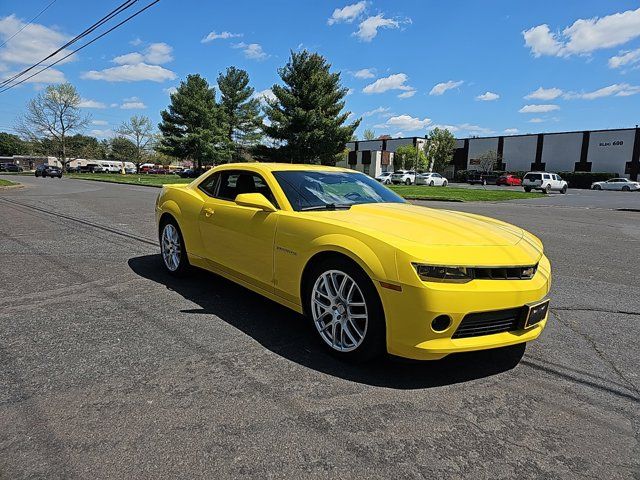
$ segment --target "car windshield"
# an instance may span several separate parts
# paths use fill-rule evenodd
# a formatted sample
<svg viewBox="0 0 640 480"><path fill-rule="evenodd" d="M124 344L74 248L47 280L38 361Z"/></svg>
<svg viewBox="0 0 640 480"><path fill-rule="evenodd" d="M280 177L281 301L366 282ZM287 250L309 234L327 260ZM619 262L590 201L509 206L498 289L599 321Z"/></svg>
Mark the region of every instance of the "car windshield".
<svg viewBox="0 0 640 480"><path fill-rule="evenodd" d="M344 172L291 170L273 172L274 176L280 185L295 211L347 208L354 204L373 203L405 203L404 199L366 175L354 172Z"/></svg>

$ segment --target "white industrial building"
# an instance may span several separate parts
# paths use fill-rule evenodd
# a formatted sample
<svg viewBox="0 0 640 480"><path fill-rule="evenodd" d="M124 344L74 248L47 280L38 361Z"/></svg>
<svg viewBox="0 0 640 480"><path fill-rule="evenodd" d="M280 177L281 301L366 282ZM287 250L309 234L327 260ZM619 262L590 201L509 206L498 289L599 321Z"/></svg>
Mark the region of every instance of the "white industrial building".
<svg viewBox="0 0 640 480"><path fill-rule="evenodd" d="M640 128L634 128L516 135L457 139L453 162L447 174L451 175L454 170L480 170L480 156L488 151L494 150L501 159L501 165L496 166L497 170L514 172L521 171L543 170L557 172L604 172L637 180L640 173ZM393 169L393 154L398 146L409 144L424 146L426 139L419 137L351 142L347 143L348 156L340 165L358 170L376 177L380 172Z"/></svg>

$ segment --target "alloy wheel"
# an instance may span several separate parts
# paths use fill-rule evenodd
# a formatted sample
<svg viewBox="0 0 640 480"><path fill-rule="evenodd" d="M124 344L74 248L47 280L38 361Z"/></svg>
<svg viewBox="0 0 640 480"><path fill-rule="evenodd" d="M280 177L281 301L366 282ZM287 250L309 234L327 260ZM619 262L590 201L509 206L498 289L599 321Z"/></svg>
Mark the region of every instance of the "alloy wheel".
<svg viewBox="0 0 640 480"><path fill-rule="evenodd" d="M311 297L311 310L314 323L323 340L333 349L339 352L349 352L358 348L363 342L367 333L368 321L368 312L365 298L362 291L354 279L340 270L329 270L320 275L313 286Z"/></svg>
<svg viewBox="0 0 640 480"><path fill-rule="evenodd" d="M181 243L179 234L176 228L173 224L169 223L164 226L162 234L161 245L162 255L165 265L169 271L174 272L179 269L181 258Z"/></svg>

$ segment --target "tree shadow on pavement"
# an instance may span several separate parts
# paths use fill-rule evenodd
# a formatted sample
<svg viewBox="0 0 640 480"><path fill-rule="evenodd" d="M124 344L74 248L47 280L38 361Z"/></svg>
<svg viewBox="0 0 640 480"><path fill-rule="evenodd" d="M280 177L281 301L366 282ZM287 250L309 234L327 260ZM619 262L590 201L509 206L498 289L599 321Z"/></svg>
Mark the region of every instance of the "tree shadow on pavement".
<svg viewBox="0 0 640 480"><path fill-rule="evenodd" d="M217 275L196 268L188 278L175 278L165 272L160 255L147 255L129 259L128 264L137 275L162 285L201 307L180 311L184 313L213 315L250 336L269 350L291 361L312 369L347 380L370 385L401 389L413 389L434 387L464 382L505 372L517 366L524 354L525 344L512 347L450 355L439 361L416 362L390 357L386 357L364 364L350 364L335 358L325 350L311 324L303 316Z"/></svg>

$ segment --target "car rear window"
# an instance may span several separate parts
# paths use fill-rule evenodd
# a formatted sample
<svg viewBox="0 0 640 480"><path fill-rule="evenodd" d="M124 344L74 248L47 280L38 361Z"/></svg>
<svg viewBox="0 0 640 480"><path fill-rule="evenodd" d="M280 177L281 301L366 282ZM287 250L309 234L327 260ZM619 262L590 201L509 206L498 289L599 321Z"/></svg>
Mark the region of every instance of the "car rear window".
<svg viewBox="0 0 640 480"><path fill-rule="evenodd" d="M540 174L526 174L524 178L531 181L542 180L542 175Z"/></svg>

